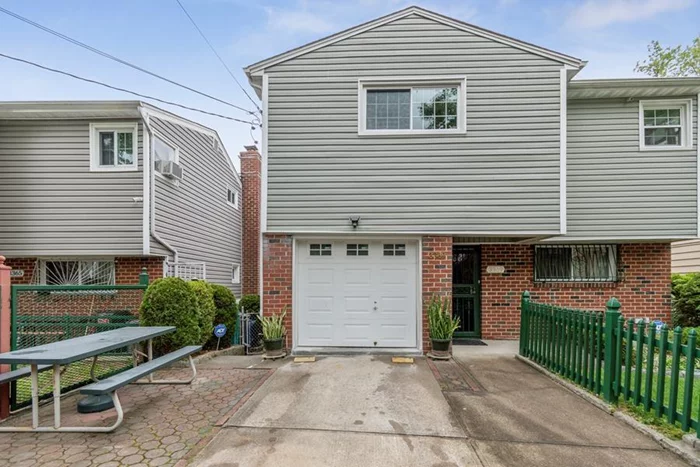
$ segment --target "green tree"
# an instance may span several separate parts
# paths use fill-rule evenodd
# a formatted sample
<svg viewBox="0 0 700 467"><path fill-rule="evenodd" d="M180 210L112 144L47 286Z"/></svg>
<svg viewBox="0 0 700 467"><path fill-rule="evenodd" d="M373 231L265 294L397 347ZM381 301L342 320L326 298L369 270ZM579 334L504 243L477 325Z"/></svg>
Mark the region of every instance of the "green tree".
<svg viewBox="0 0 700 467"><path fill-rule="evenodd" d="M634 71L642 73L654 77L677 77L700 76L700 36L697 36L689 46L664 47L657 41L652 41L647 47L649 55L647 59L641 62L637 62Z"/></svg>

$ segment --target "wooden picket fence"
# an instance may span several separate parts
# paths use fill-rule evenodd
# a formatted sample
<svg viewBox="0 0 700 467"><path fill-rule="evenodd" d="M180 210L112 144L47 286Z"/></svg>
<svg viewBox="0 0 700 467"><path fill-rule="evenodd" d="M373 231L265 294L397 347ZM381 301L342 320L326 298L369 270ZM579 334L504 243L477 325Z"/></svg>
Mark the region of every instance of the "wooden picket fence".
<svg viewBox="0 0 700 467"><path fill-rule="evenodd" d="M687 344L682 343L682 328L670 331L666 325L659 327L630 319L626 321L620 312L621 303L613 297L607 302L605 313L563 307L531 301L529 292L524 292L522 298L519 354L587 389L611 403L617 403L621 400L639 406L685 431L694 430L700 439L700 388L695 389L696 380L700 384L700 379L695 377L695 360L700 354L696 347L697 337L695 330L691 329L687 337Z"/></svg>

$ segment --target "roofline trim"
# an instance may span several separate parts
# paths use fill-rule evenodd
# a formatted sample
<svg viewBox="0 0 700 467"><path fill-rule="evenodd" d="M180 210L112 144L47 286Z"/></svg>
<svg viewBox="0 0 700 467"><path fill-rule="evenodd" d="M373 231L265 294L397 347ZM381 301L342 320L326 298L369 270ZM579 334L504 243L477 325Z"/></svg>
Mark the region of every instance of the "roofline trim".
<svg viewBox="0 0 700 467"><path fill-rule="evenodd" d="M244 72L249 76L258 73L266 68L297 57L381 26L413 14L418 15L467 32L486 38L568 65L578 68L585 66L586 62L580 59L557 52L482 28L415 6L411 6L407 8L361 24L320 39L252 64L244 68Z"/></svg>

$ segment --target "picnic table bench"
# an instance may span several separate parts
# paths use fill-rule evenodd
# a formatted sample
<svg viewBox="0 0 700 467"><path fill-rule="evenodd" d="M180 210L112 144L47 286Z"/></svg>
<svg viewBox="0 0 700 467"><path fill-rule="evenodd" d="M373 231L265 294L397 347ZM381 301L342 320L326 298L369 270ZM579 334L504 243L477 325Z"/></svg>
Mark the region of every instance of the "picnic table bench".
<svg viewBox="0 0 700 467"><path fill-rule="evenodd" d="M0 354L0 364L24 364L28 367L0 374L0 385L30 375L32 392L32 427L17 427L0 425L0 432L111 432L122 423L124 414L116 391L129 383L150 384L189 384L196 378L196 369L191 356L202 348L201 346L188 346L154 359L152 343L154 338L176 331L174 327L126 327L114 330L102 332L25 349ZM117 412L117 419L113 425L106 427L91 427L87 426L67 427L61 426L61 366L92 357L91 377L94 382L80 389L81 394L92 395L109 395ZM99 355L128 346L132 346L133 368L101 380L96 379L94 371ZM54 413L54 427L39 426L38 372L54 369L53 399ZM154 372L184 358L188 358L192 372L191 378L184 380L156 380L153 376ZM147 354L138 350L138 344L147 340ZM148 358L145 363L138 365L138 356Z"/></svg>

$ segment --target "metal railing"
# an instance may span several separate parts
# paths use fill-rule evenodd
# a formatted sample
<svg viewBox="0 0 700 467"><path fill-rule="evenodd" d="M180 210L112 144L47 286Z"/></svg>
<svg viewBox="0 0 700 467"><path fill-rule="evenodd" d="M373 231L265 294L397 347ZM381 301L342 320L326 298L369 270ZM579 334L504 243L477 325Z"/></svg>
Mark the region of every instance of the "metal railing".
<svg viewBox="0 0 700 467"><path fill-rule="evenodd" d="M84 286L68 285L64 286L50 285L11 285L11 331L10 336L11 350L23 349L76 337L138 324L138 312L144 292L148 285L148 275L143 272L138 285L96 285ZM125 348L100 356L95 374L99 379L132 367L133 362L130 350ZM90 371L92 360L88 359L65 366L62 371L62 393L91 382ZM29 378L22 378L10 384L11 411L31 404L31 389ZM48 370L39 374L40 399L51 397L53 390L53 370Z"/></svg>
<svg viewBox="0 0 700 467"><path fill-rule="evenodd" d="M668 326L632 319L625 320L620 312L621 304L614 297L607 302L605 314L561 307L531 301L529 293L524 292L521 305L520 354L546 368L603 397L606 401L616 404L621 401L638 406L684 431L694 430L700 438L700 400L695 389L696 375L696 359L700 356L695 328L689 331L686 344L682 343L683 329L678 327L671 331Z"/></svg>

